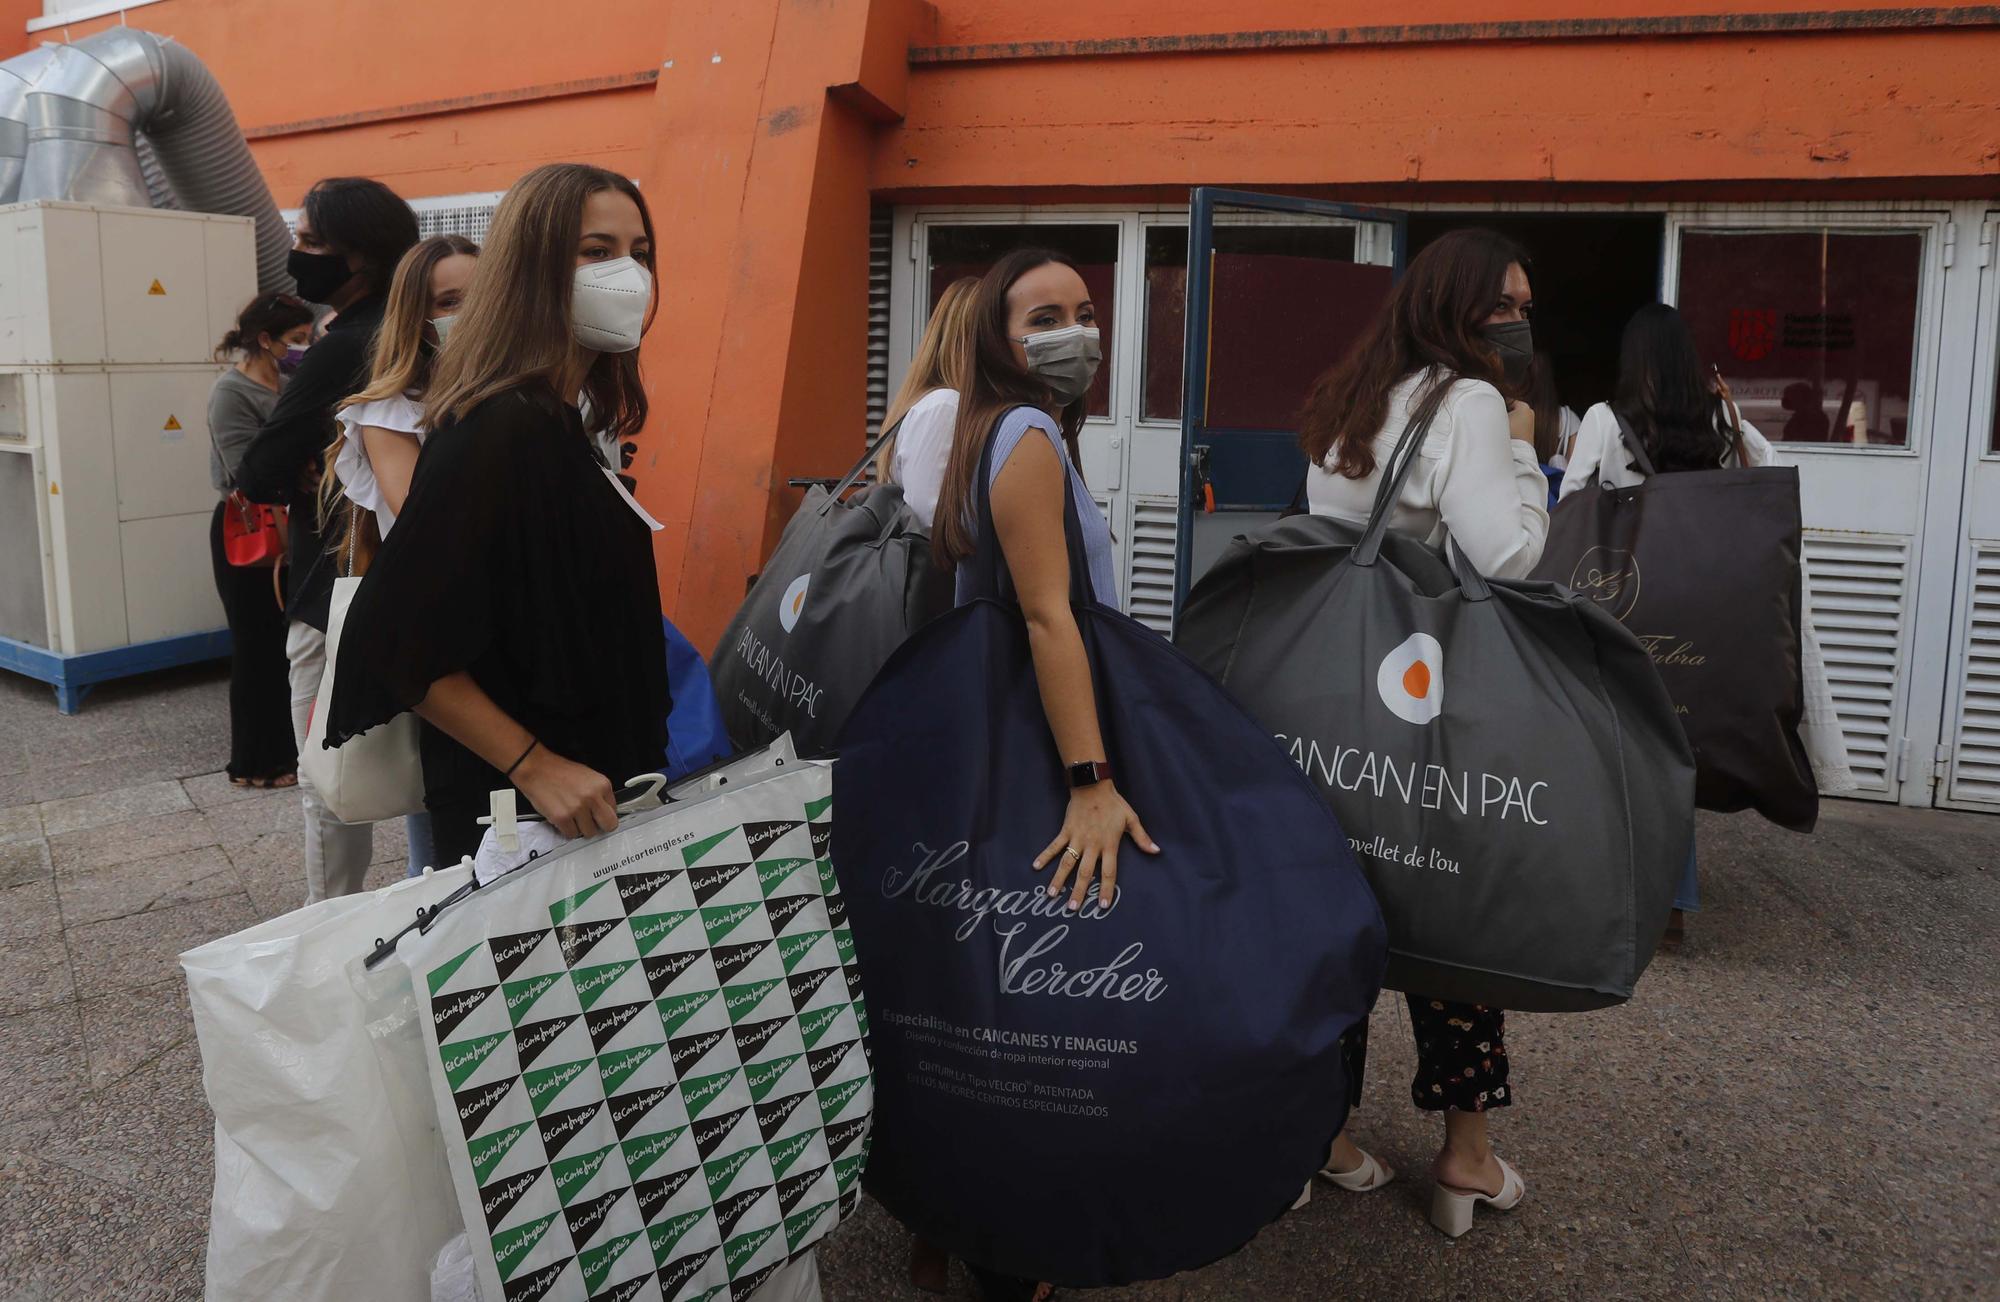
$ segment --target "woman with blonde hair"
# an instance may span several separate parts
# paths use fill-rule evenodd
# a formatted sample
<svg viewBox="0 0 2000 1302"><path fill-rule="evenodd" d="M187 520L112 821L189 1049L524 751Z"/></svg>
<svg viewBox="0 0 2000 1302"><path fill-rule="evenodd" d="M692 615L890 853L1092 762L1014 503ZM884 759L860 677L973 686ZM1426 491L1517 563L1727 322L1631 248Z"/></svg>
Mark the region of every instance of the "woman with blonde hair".
<svg viewBox="0 0 2000 1302"><path fill-rule="evenodd" d="M335 414L339 432L322 460L332 469L321 484L321 533L336 543L340 573L363 574L407 497L424 433L422 399L430 380L434 359L458 309L475 268L478 246L460 235L448 234L425 238L404 255L393 274L382 322L370 347L370 376L366 389L344 401ZM408 875L415 876L435 860L430 814L424 811L405 818Z"/></svg>
<svg viewBox="0 0 2000 1302"><path fill-rule="evenodd" d="M966 276L951 282L939 297L899 391L887 410L881 429L892 432L876 455L876 480L903 486L905 503L927 528L931 526L952 444L961 391L971 370L971 301L979 278Z"/></svg>
<svg viewBox="0 0 2000 1302"><path fill-rule="evenodd" d="M333 745L412 709L423 719L422 764L438 857L449 864L476 852L490 792L511 785L563 836L587 836L616 828L614 780L659 768L665 751L669 694L649 517L594 452L575 401L584 394L598 424L622 440L637 435L648 413L635 353L652 315L653 228L642 197L627 178L594 166L555 163L532 171L505 195L425 396L426 440L404 505L350 606L326 731Z"/></svg>

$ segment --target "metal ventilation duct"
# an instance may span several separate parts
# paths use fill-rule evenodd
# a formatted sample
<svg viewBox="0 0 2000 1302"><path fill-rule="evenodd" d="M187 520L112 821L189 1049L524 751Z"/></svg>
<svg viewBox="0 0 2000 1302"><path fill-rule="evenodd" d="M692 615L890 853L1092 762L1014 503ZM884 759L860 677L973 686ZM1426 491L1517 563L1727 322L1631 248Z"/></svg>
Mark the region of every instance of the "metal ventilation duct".
<svg viewBox="0 0 2000 1302"><path fill-rule="evenodd" d="M0 196L21 200L60 199L128 207L177 207L191 211L249 216L256 220L260 291L291 291L295 287L285 267L292 240L219 85L196 56L171 39L129 28L113 28L68 45L51 45L0 64ZM26 139L18 195L4 196L9 73L25 84ZM150 155L141 165L141 138Z"/></svg>
<svg viewBox="0 0 2000 1302"><path fill-rule="evenodd" d="M27 149L27 126L26 103L32 83L51 59L46 49L38 49L0 63L0 204L17 201L21 175Z"/></svg>

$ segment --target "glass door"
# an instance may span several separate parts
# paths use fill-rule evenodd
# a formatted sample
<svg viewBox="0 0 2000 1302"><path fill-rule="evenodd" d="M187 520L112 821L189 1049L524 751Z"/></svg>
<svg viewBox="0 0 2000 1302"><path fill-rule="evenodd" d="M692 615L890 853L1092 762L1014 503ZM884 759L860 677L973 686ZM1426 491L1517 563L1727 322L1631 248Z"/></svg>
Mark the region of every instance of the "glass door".
<svg viewBox="0 0 2000 1302"><path fill-rule="evenodd" d="M1149 372L1143 380L1149 405L1168 404L1178 379L1181 455L1175 581L1176 611L1190 587L1238 533L1275 518L1293 500L1304 481L1306 461L1297 446L1297 416L1316 378L1344 354L1383 302L1406 257L1407 223L1401 212L1202 186L1192 194L1188 227L1180 249L1167 248L1175 232L1166 226L1148 231L1147 274L1184 268L1184 330L1179 376Z"/></svg>

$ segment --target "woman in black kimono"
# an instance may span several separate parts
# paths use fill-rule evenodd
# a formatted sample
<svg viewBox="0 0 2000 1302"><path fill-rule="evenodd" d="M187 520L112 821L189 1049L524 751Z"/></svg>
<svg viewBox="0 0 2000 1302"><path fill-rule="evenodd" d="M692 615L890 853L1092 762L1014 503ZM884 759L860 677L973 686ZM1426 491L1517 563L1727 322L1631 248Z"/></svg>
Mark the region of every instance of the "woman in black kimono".
<svg viewBox="0 0 2000 1302"><path fill-rule="evenodd" d="M439 864L454 864L477 850L490 791L512 785L564 836L589 836L616 827L615 784L662 765L670 700L649 520L593 449L575 404L582 394L600 426L628 440L646 419L635 353L651 314L652 224L643 200L628 179L596 167L563 163L536 169L511 188L496 212L486 250L433 374L426 406L431 427L403 511L356 593L343 633L326 733L334 744L412 709L425 721L421 757Z"/></svg>

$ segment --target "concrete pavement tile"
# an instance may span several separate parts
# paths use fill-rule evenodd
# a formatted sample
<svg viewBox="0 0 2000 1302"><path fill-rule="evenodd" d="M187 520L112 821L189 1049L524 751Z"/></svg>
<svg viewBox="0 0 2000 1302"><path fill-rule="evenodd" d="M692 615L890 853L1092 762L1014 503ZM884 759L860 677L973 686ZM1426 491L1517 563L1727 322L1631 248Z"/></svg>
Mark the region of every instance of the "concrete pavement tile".
<svg viewBox="0 0 2000 1302"><path fill-rule="evenodd" d="M80 1000L76 1006L80 1017L91 1086L100 1089L115 1085L151 1065L173 1048L194 1042L195 1033L185 979L180 974L154 985L110 995Z"/></svg>
<svg viewBox="0 0 2000 1302"><path fill-rule="evenodd" d="M38 805L23 803L0 808L0 846L43 839Z"/></svg>
<svg viewBox="0 0 2000 1302"><path fill-rule="evenodd" d="M106 760L126 760L143 754L152 747L144 726L135 719L120 724L101 708L93 717L62 716L52 710L43 720L23 720L21 733L31 771L63 769Z"/></svg>
<svg viewBox="0 0 2000 1302"><path fill-rule="evenodd" d="M8 1086L0 1094L0 1125L60 1106L83 1093L89 1084L83 1034L76 1004L66 1003L0 1019L0 1078Z"/></svg>
<svg viewBox="0 0 2000 1302"><path fill-rule="evenodd" d="M296 788L278 789L263 789L239 786L231 782L226 771L215 771L184 778L180 783L196 807L207 810L248 800L266 800L288 796L296 799Z"/></svg>
<svg viewBox="0 0 2000 1302"><path fill-rule="evenodd" d="M205 814L191 809L128 822L89 829L50 839L51 857L57 876L66 876L128 865L132 863L219 844Z"/></svg>
<svg viewBox="0 0 2000 1302"><path fill-rule="evenodd" d="M209 847L89 872L64 875L57 882L64 926L74 927L140 912L240 893L243 882L221 847Z"/></svg>
<svg viewBox="0 0 2000 1302"><path fill-rule="evenodd" d="M232 852L231 857L239 863L239 875L259 917L266 919L276 917L300 907L305 903L305 879L303 867L296 845L292 845L290 856L274 853L269 857L245 861L242 852Z"/></svg>
<svg viewBox="0 0 2000 1302"><path fill-rule="evenodd" d="M61 923L52 880L30 882L0 891L0 941L12 941L61 932Z"/></svg>
<svg viewBox="0 0 2000 1302"><path fill-rule="evenodd" d="M46 843L37 840L8 844L0 844L0 890L51 877L53 870Z"/></svg>
<svg viewBox="0 0 2000 1302"><path fill-rule="evenodd" d="M67 766L33 768L28 775L31 784L28 797L38 802L78 797L157 780L176 778L175 766L158 753L144 752L136 755L102 758Z"/></svg>
<svg viewBox="0 0 2000 1302"><path fill-rule="evenodd" d="M118 788L89 795L45 802L40 807L44 834L52 839L77 831L192 808L192 803L178 781L162 780L141 785Z"/></svg>
<svg viewBox="0 0 2000 1302"><path fill-rule="evenodd" d="M259 918L248 896L240 893L70 928L67 937L77 973L77 996L86 998L119 993L163 982L179 974L177 956L182 952L253 924Z"/></svg>
<svg viewBox="0 0 2000 1302"><path fill-rule="evenodd" d="M0 1018L73 1001L76 993L64 939L60 932L50 932L29 938L7 942L4 948L5 962L0 964Z"/></svg>
<svg viewBox="0 0 2000 1302"><path fill-rule="evenodd" d="M33 773L24 770L19 772L0 773L0 807L11 807L35 803L37 786Z"/></svg>
<svg viewBox="0 0 2000 1302"><path fill-rule="evenodd" d="M262 836L281 832L289 835L296 849L303 845L303 816L299 793L296 788L285 791L259 794L257 798L227 803L206 809L206 815L221 844L233 848Z"/></svg>
<svg viewBox="0 0 2000 1302"><path fill-rule="evenodd" d="M16 1302L73 1302L77 1299L139 1299L181 1302L201 1296L207 1220L205 1203L175 1208L26 1153L5 1153L0 1160L0 1274L0 1295Z"/></svg>

